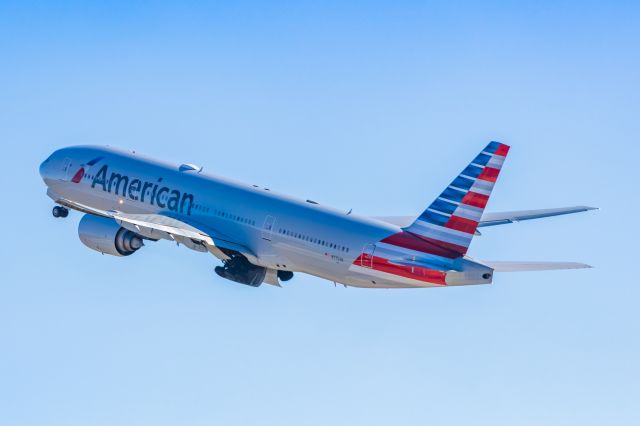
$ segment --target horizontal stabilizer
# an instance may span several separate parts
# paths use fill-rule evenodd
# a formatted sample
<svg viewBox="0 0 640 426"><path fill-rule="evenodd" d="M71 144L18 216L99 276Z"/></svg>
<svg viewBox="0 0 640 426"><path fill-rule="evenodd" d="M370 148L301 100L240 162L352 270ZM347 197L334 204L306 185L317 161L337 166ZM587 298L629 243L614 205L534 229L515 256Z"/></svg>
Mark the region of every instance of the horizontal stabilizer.
<svg viewBox="0 0 640 426"><path fill-rule="evenodd" d="M535 219L571 214L589 211L599 209L595 207L581 206L568 207L544 209L525 210L502 212L488 212L483 214L477 227L482 227L500 225ZM393 224L402 227L409 226L416 218L413 216L373 216L374 219Z"/></svg>
<svg viewBox="0 0 640 426"><path fill-rule="evenodd" d="M529 210L488 213L483 214L479 227L490 226L512 223L522 221L556 216L596 210L597 208L585 206L577 206L573 207Z"/></svg>
<svg viewBox="0 0 640 426"><path fill-rule="evenodd" d="M509 272L532 271L557 270L592 268L592 266L583 263L573 262L543 262L531 261L527 262L507 261L481 261L481 263L491 268L496 272Z"/></svg>

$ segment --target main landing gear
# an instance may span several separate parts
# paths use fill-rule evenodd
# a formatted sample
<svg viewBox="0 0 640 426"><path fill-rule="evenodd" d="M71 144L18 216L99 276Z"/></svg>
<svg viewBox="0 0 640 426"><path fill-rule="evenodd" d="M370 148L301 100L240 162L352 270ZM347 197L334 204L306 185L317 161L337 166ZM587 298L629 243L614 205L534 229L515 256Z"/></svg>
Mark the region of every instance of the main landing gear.
<svg viewBox="0 0 640 426"><path fill-rule="evenodd" d="M55 206L52 211L52 213L53 217L58 218L65 218L68 216L69 212L70 211L66 208L61 206Z"/></svg>

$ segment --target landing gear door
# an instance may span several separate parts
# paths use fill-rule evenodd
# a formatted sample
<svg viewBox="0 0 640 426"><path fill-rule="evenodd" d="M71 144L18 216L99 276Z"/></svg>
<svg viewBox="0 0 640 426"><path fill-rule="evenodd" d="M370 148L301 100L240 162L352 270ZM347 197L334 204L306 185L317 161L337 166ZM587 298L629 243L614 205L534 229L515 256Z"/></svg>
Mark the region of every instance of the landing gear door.
<svg viewBox="0 0 640 426"><path fill-rule="evenodd" d="M273 233L273 229L275 224L275 217L270 215L268 215L265 219L265 221L262 230L262 237L264 240L271 241Z"/></svg>
<svg viewBox="0 0 640 426"><path fill-rule="evenodd" d="M362 267L371 268L373 268L373 258L375 249L375 245L373 244L369 244L364 247L363 252L360 258L361 264Z"/></svg>

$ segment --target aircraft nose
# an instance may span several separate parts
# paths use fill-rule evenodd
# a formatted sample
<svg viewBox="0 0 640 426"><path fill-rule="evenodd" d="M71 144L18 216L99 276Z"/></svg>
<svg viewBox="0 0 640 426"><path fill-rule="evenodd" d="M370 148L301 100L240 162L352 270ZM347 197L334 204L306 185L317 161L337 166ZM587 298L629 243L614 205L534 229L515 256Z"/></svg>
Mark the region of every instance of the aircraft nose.
<svg viewBox="0 0 640 426"><path fill-rule="evenodd" d="M44 179L48 177L50 169L51 161L51 157L49 157L40 164L39 169L40 176Z"/></svg>

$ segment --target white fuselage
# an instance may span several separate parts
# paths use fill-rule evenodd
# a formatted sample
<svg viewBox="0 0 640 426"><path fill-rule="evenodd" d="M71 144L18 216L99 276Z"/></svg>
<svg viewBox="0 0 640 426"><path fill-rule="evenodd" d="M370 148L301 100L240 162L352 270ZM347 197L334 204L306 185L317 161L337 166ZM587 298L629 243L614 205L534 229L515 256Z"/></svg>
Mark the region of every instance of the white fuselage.
<svg viewBox="0 0 640 426"><path fill-rule="evenodd" d="M337 282L359 287L426 287L429 283L417 283L393 276L372 276L350 267L366 247L402 230L397 226L276 193L266 188L244 184L214 176L200 171L198 167L180 166L162 162L128 151L101 147L85 146L66 148L57 151L41 165L41 173L49 189L49 194L55 201L66 200L101 210L113 210L125 213L163 214L210 231L220 238L248 247L256 255L258 265L275 269L303 272ZM81 167L84 172L78 182L76 174Z"/></svg>

